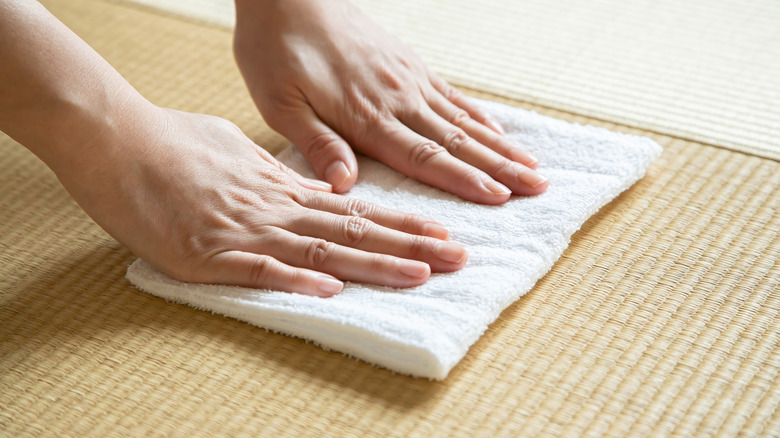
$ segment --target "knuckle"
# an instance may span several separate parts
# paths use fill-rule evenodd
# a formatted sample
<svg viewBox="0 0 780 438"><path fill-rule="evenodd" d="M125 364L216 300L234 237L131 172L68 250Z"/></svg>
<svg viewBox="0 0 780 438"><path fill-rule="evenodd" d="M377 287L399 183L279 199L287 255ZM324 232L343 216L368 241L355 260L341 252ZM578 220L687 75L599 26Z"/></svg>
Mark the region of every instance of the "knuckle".
<svg viewBox="0 0 780 438"><path fill-rule="evenodd" d="M229 196L231 200L242 206L251 207L257 207L258 205L259 198L256 193L252 192L248 190L235 189L230 191Z"/></svg>
<svg viewBox="0 0 780 438"><path fill-rule="evenodd" d="M287 280L289 285L298 285L307 280L302 274L300 270L296 269L292 269L286 276L286 281Z"/></svg>
<svg viewBox="0 0 780 438"><path fill-rule="evenodd" d="M409 231L418 230L420 227L422 222L421 217L411 213L403 213L400 219L400 231Z"/></svg>
<svg viewBox="0 0 780 438"><path fill-rule="evenodd" d="M524 171L521 168L510 161L505 159L500 159L492 166L492 170L491 175L498 175L504 172L511 172L516 174Z"/></svg>
<svg viewBox="0 0 780 438"><path fill-rule="evenodd" d="M392 90L397 91L401 91L404 87L405 81L395 72L390 70L386 68L380 68L377 72L377 76L381 82Z"/></svg>
<svg viewBox="0 0 780 438"><path fill-rule="evenodd" d="M433 161L442 156L440 155L447 153L446 149L436 143L428 141L430 142L424 142L410 149L409 162L413 164L418 169L426 167Z"/></svg>
<svg viewBox="0 0 780 438"><path fill-rule="evenodd" d="M260 255L254 260L249 267L249 279L251 283L259 285L267 285L270 278L273 262L270 256L264 256Z"/></svg>
<svg viewBox="0 0 780 438"><path fill-rule="evenodd" d="M218 246L219 238L215 235L211 233L194 233L184 238L175 245L175 251L183 265L187 267L191 265L193 261L201 259L216 247ZM192 276L193 272L185 269L178 271L180 275Z"/></svg>
<svg viewBox="0 0 780 438"><path fill-rule="evenodd" d="M309 156L309 158L317 160L328 158L333 155L337 151L340 144L341 144L341 140L334 132L320 132L311 137L305 146L307 150L306 151Z"/></svg>
<svg viewBox="0 0 780 438"><path fill-rule="evenodd" d="M360 111L355 113L356 114L355 118L361 122L361 126L365 130L379 129L385 125L390 118L388 112L381 108L371 105L366 104ZM366 135L366 132L361 132L361 134Z"/></svg>
<svg viewBox="0 0 780 438"><path fill-rule="evenodd" d="M415 120L420 120L424 121L430 117L431 111L430 107L427 102L414 96L409 96L403 100L399 112L402 119Z"/></svg>
<svg viewBox="0 0 780 438"><path fill-rule="evenodd" d="M464 182L469 186L476 187L482 186L484 178L482 171L474 167L470 167L464 171L463 178Z"/></svg>
<svg viewBox="0 0 780 438"><path fill-rule="evenodd" d="M292 203L292 206L296 206L304 205L312 199L317 193L316 191L306 190L301 187L297 186L297 184L293 185L291 184L288 188L287 186L288 191L286 193Z"/></svg>
<svg viewBox="0 0 780 438"><path fill-rule="evenodd" d="M371 223L367 220L359 217L349 217L344 223L343 233L345 241L351 246L356 246L362 243L370 231L371 227Z"/></svg>
<svg viewBox="0 0 780 438"><path fill-rule="evenodd" d="M306 248L305 253L305 257L311 267L315 269L322 268L326 263L332 251L332 244L322 239L313 239Z"/></svg>
<svg viewBox="0 0 780 438"><path fill-rule="evenodd" d="M442 93L448 100L453 101L460 99L463 95L459 90L450 85L445 83L443 87Z"/></svg>
<svg viewBox="0 0 780 438"><path fill-rule="evenodd" d="M376 126L381 123L385 116L383 108L375 103L374 100L367 96L359 90L352 90L348 95L346 99L347 105L354 117L361 122L362 125Z"/></svg>
<svg viewBox="0 0 780 438"><path fill-rule="evenodd" d="M392 262L391 257L386 255L373 253L374 254L369 255L367 266L370 272L375 272L377 273L386 271Z"/></svg>
<svg viewBox="0 0 780 438"><path fill-rule="evenodd" d="M297 186L297 185L289 174L276 168L269 168L255 173L266 182L273 185L278 194L288 196L292 192L292 188ZM257 200L256 202L260 205L266 204L268 201L264 200L263 196L258 193L251 193L250 196ZM281 197L274 196L274 198L278 199ZM266 197L266 199L270 199L270 197Z"/></svg>
<svg viewBox="0 0 780 438"><path fill-rule="evenodd" d="M226 131L227 132L231 132L234 134L239 134L243 136L243 131L233 122L223 118L214 116L211 116L211 119L214 123L214 125L217 129Z"/></svg>
<svg viewBox="0 0 780 438"><path fill-rule="evenodd" d="M471 118L467 111L463 109L459 108L452 113L449 120L452 124L457 126L461 126L470 120Z"/></svg>
<svg viewBox="0 0 780 438"><path fill-rule="evenodd" d="M347 208L348 214L355 217L364 218L368 216L371 212L371 206L364 202L355 199L351 199L348 201Z"/></svg>
<svg viewBox="0 0 780 438"><path fill-rule="evenodd" d="M420 236L412 236L410 240L408 247L409 251L409 256L414 259L418 260L422 260L427 255L431 252L430 247L429 241L427 238Z"/></svg>
<svg viewBox="0 0 780 438"><path fill-rule="evenodd" d="M463 130L459 128L455 128L446 133L442 141L442 145L450 154L455 155L460 147L469 139L468 135Z"/></svg>

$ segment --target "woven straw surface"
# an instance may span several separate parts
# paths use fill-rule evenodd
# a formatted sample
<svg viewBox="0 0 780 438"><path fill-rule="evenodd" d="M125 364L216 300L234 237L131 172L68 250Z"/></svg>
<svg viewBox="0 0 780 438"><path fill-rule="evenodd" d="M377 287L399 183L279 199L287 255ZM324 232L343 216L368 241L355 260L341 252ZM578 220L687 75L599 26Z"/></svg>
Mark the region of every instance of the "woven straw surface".
<svg viewBox="0 0 780 438"><path fill-rule="evenodd" d="M776 0L517 0L492 0L484 3L465 0L352 0L388 29L414 46L432 68L455 84L589 116L780 160L780 3ZM127 0L229 28L235 22L233 0Z"/></svg>
<svg viewBox="0 0 780 438"><path fill-rule="evenodd" d="M443 383L396 375L304 342L181 305L170 304L134 289L122 277L133 257L98 228L78 208L44 165L10 139L0 136L0 435L9 436L374 436L635 436L780 435L780 265L780 163L652 133L666 149L647 177L588 221L551 272L527 295L506 310ZM109 60L154 103L225 116L237 122L253 138L276 152L285 142L261 124L232 61L228 32L96 0L45 1L46 5ZM645 132L493 96L478 94L568 120L639 134Z"/></svg>

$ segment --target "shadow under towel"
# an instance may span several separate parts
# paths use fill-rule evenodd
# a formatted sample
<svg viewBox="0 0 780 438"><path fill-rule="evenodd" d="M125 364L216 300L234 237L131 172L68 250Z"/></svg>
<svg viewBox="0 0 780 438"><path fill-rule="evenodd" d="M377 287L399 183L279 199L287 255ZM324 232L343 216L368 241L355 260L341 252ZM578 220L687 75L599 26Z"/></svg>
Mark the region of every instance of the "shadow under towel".
<svg viewBox="0 0 780 438"><path fill-rule="evenodd" d="M226 315L278 332L311 340L325 348L339 351L401 373L442 380L504 309L531 289L536 282L547 273L569 244L571 235L595 212L642 177L651 163L661 152L661 146L647 138L620 134L596 127L576 125L498 103L480 102L504 126L510 140L535 154L540 160L539 171L550 179L549 191L537 197L514 197L503 206L476 205L410 179L369 158L359 157L360 178L350 196L402 211L417 213L439 221L451 231L451 240L463 244L468 250L469 260L465 268L455 273L434 274L426 284L415 288L400 290L347 282L342 293L329 299L280 292L214 285L189 284L176 281L156 271L141 259L128 268L127 278L140 289L169 300ZM291 146L277 157L282 161L305 176L312 177L313 173L299 152Z"/></svg>

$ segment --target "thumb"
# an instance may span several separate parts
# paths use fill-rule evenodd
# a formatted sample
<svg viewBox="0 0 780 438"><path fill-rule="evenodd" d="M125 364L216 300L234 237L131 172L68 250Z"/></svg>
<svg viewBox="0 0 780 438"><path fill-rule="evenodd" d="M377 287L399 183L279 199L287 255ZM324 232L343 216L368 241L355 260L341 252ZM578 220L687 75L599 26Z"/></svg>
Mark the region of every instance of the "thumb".
<svg viewBox="0 0 780 438"><path fill-rule="evenodd" d="M306 106L287 119L285 125L280 127L279 132L292 141L305 157L318 177L332 185L334 193L343 193L349 190L355 183L358 171L355 155L346 141L323 122L319 118L310 107Z"/></svg>

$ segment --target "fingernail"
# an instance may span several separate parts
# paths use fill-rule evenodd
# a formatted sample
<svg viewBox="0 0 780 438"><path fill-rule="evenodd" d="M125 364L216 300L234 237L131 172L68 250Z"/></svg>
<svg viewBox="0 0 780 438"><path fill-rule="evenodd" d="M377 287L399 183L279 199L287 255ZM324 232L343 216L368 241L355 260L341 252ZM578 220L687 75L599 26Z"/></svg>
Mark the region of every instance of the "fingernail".
<svg viewBox="0 0 780 438"><path fill-rule="evenodd" d="M323 293L330 295L336 294L343 289L343 283L340 281L332 277L323 275L318 277L317 284L318 290Z"/></svg>
<svg viewBox="0 0 780 438"><path fill-rule="evenodd" d="M327 167L325 174L325 179L331 183L333 187L339 187L350 177L350 173L347 167L344 162L340 161L336 161L331 164Z"/></svg>
<svg viewBox="0 0 780 438"><path fill-rule="evenodd" d="M462 262L466 256L465 248L458 244L450 242L438 242L434 248L434 253L442 260L449 263L453 263L453 264Z"/></svg>
<svg viewBox="0 0 780 438"><path fill-rule="evenodd" d="M307 179L308 183L326 191L332 191L332 185L324 181L319 180L315 179Z"/></svg>
<svg viewBox="0 0 780 438"><path fill-rule="evenodd" d="M539 161L535 156L531 154L526 152L526 155L529 161L529 165L534 166L532 165L536 165Z"/></svg>
<svg viewBox="0 0 780 438"><path fill-rule="evenodd" d="M442 240L447 240L449 237L449 231L443 226L439 224L430 222L423 225L422 230L423 235L430 237L436 238Z"/></svg>
<svg viewBox="0 0 780 438"><path fill-rule="evenodd" d="M512 191L505 186L489 178L484 178L482 182L486 189L490 191L493 194L497 196L502 196L511 195Z"/></svg>
<svg viewBox="0 0 780 438"><path fill-rule="evenodd" d="M535 188L549 180L545 177L530 169L524 169L518 173L518 179L525 184L531 187L531 188Z"/></svg>
<svg viewBox="0 0 780 438"><path fill-rule="evenodd" d="M416 279L420 279L426 277L430 272L430 267L425 263L415 261L407 260L399 260L397 263L398 268L401 273L409 277Z"/></svg>
<svg viewBox="0 0 780 438"><path fill-rule="evenodd" d="M488 124L490 128L502 135L505 135L506 133L504 129L496 119L492 116L488 116L487 120L487 124Z"/></svg>

